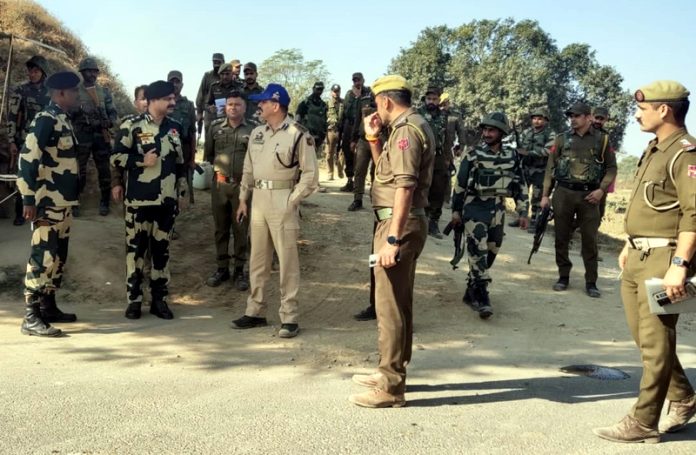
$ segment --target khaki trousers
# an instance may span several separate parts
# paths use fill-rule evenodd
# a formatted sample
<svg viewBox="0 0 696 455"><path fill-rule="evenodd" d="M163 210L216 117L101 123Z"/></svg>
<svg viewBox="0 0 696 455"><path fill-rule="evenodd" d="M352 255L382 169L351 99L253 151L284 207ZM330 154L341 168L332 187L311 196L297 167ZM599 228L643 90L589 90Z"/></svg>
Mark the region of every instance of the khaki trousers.
<svg viewBox="0 0 696 455"><path fill-rule="evenodd" d="M694 391L680 363L676 353L676 325L679 315L655 315L650 313L644 281L654 277L663 277L669 267L673 251L669 248L657 248L651 250L650 254L642 257L641 251L630 249L622 280L621 291L627 322L634 340L639 348L643 367L638 399L631 412L633 416L643 424L650 427L657 427L665 398L676 401L688 398L693 395Z"/></svg>
<svg viewBox="0 0 696 455"><path fill-rule="evenodd" d="M400 259L397 265L388 269L375 266L375 291L380 361L378 369L381 374L377 387L391 394L403 394L406 386L406 366L410 362L412 353L413 321L413 292L417 260L423 249L427 236L427 223L425 217L414 217L407 220L404 230L400 250ZM374 238L374 252L376 253L386 244L391 220L385 220L378 223Z"/></svg>
<svg viewBox="0 0 696 455"><path fill-rule="evenodd" d="M299 232L299 207L287 204L291 190L277 190L255 189L253 193L254 202L251 207L250 224L251 247L249 264L250 280L250 295L247 302L246 315L252 317L266 317L267 306L265 287L271 273L272 256L274 249L278 255L280 271L280 308L279 313L282 324L297 323L298 313L297 297L300 279L300 269L297 243Z"/></svg>

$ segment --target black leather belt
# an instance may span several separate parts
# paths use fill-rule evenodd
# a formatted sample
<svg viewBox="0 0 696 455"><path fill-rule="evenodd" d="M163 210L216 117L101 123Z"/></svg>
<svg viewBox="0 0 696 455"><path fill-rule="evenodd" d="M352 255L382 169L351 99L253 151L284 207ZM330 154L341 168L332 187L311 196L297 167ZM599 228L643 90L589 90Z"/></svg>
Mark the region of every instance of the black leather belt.
<svg viewBox="0 0 696 455"><path fill-rule="evenodd" d="M575 183L571 182L557 181L558 185L567 189L574 191L593 191L599 189L599 184L593 183Z"/></svg>

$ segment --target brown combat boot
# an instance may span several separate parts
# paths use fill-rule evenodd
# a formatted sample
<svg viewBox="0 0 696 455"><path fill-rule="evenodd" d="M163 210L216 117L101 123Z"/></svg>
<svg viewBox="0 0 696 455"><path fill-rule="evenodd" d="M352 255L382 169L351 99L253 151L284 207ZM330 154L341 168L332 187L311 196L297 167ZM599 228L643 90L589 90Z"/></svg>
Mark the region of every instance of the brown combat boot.
<svg viewBox="0 0 696 455"><path fill-rule="evenodd" d="M362 374L356 374L352 376L352 381L357 384L365 387L372 388L376 388L378 384L379 379L382 375L378 373L368 375Z"/></svg>
<svg viewBox="0 0 696 455"><path fill-rule="evenodd" d="M666 416L660 424L659 429L660 432L672 433L682 430L688 423L690 419L696 415L696 393L689 398L679 401L671 401L668 406L668 411Z"/></svg>
<svg viewBox="0 0 696 455"><path fill-rule="evenodd" d="M648 427L642 424L632 416L627 415L618 423L613 426L593 429L593 433L601 438L614 442L627 443L656 443L660 442L660 435L657 429Z"/></svg>
<svg viewBox="0 0 696 455"><path fill-rule="evenodd" d="M349 401L352 403L362 407L373 408L383 408L392 407L397 408L405 406L406 403L403 394L393 395L380 389L374 388L372 390L359 394L354 394L349 397Z"/></svg>

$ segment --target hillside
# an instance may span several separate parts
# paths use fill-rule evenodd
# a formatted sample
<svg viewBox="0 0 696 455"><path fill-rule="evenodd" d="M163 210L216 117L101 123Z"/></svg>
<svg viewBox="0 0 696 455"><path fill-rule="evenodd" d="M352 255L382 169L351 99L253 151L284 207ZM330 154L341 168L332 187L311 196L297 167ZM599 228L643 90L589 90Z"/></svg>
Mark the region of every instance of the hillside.
<svg viewBox="0 0 696 455"><path fill-rule="evenodd" d="M9 39L6 35L10 34L35 40L66 51L67 56L34 45L30 42L21 40L15 40L14 52L11 75L11 86L26 80L26 74L24 62L33 55L40 54L48 59L51 71L67 69L76 70L79 61L88 54L89 48L71 31L42 7L30 0L0 0L0 60L0 81L4 83L7 63L9 44ZM131 96L125 90L122 84L109 68L108 62L96 55L101 65L99 81L112 91L117 110L121 113L126 113L132 111Z"/></svg>

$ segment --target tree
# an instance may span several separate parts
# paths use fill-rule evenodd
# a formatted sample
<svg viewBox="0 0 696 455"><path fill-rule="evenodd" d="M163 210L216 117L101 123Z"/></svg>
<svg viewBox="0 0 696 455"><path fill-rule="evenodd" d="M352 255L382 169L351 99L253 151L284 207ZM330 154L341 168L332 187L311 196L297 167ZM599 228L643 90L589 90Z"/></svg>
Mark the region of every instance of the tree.
<svg viewBox="0 0 696 455"><path fill-rule="evenodd" d="M327 81L330 75L322 60L314 60L306 61L300 49L280 49L270 57L262 62L259 68L259 78L265 83L278 83L286 88L291 98L290 112L295 112L299 102L310 94L313 84L318 81Z"/></svg>
<svg viewBox="0 0 696 455"><path fill-rule="evenodd" d="M391 62L390 71L401 74L411 81L418 97L429 85L440 85L463 111L465 122L476 125L483 114L498 110L505 112L511 120L518 124L529 124L528 113L533 108L548 107L551 114L551 127L559 132L567 129L564 111L573 101L583 100L592 105L605 105L610 111L612 119L608 126L612 131L613 144L618 148L623 137L631 103L631 95L621 87L623 79L615 69L597 62L594 51L585 44L572 44L560 51L551 36L542 29L536 21L507 19L473 21L455 28L443 26L425 29L411 46L402 50Z"/></svg>
<svg viewBox="0 0 696 455"><path fill-rule="evenodd" d="M619 162L617 167L618 169L617 179L622 182L630 182L635 176L636 171L638 166L639 158L635 156L631 155L625 155Z"/></svg>

